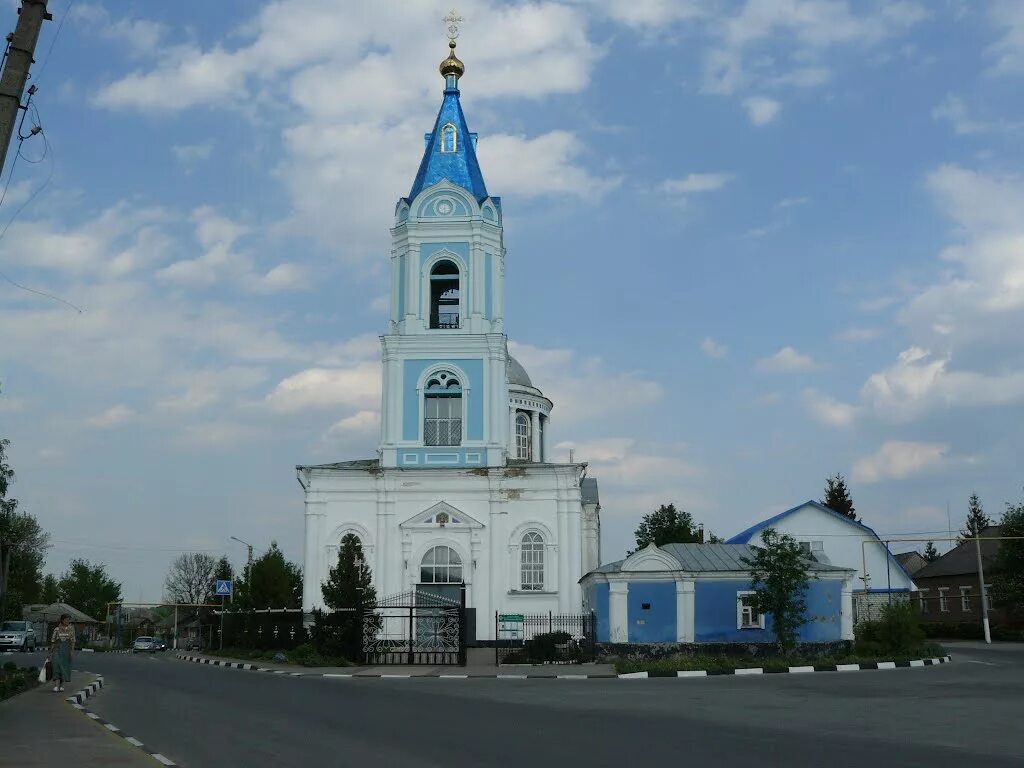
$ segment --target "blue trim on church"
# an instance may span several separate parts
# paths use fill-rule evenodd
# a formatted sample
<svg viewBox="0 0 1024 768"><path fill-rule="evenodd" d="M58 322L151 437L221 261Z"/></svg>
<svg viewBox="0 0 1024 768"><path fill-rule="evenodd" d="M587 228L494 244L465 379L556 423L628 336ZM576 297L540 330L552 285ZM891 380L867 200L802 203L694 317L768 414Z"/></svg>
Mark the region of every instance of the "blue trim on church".
<svg viewBox="0 0 1024 768"><path fill-rule="evenodd" d="M481 441L485 438L483 434L484 406L484 371L483 360L479 358L463 359L420 359L404 360L403 373L403 440L416 441L420 440L421 393L417 391L417 384L424 371L434 366L448 364L463 371L469 382L462 382L465 413L466 417L466 439L472 441ZM430 446L429 451L436 452L446 448Z"/></svg>

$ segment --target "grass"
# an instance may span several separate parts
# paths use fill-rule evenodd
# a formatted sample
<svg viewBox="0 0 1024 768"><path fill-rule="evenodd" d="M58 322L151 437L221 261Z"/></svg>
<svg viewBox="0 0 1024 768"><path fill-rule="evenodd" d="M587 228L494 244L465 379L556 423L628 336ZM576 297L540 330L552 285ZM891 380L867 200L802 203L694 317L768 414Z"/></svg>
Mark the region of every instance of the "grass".
<svg viewBox="0 0 1024 768"><path fill-rule="evenodd" d="M249 661L265 661L283 664L290 664L308 667L343 667L352 666L351 662L342 657L324 656L320 654L310 645L303 644L290 651L276 650L264 650L233 648L226 648L222 650L212 650L202 651L205 655ZM274 661L277 654L285 654L286 661Z"/></svg>
<svg viewBox="0 0 1024 768"><path fill-rule="evenodd" d="M750 657L697 656L652 661L648 660L620 661L614 665L618 674L641 672L670 674L679 671L696 671L705 670L711 673L727 673L738 669L761 668L767 671L781 671L793 666L817 666L843 664L860 664L882 662L904 662L910 660L946 656L946 650L933 642L919 648L919 654L850 654L841 656L819 657L796 656L755 658Z"/></svg>
<svg viewBox="0 0 1024 768"><path fill-rule="evenodd" d="M39 669L35 667L25 668L18 668L14 663L9 661L0 668L0 700L6 699L23 692L30 690L38 685L38 679Z"/></svg>

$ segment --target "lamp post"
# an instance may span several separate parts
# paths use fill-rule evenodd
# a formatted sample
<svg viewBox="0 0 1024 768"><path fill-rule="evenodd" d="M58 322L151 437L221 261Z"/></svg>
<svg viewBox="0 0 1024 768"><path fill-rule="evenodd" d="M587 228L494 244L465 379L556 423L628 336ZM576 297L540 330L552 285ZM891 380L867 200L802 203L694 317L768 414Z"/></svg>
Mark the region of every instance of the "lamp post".
<svg viewBox="0 0 1024 768"><path fill-rule="evenodd" d="M253 546L250 544L234 536L230 536L231 539L240 543L246 546L248 550L248 556L245 573L245 577L247 589L251 590L250 582L249 581L251 574L251 570L253 558Z"/></svg>

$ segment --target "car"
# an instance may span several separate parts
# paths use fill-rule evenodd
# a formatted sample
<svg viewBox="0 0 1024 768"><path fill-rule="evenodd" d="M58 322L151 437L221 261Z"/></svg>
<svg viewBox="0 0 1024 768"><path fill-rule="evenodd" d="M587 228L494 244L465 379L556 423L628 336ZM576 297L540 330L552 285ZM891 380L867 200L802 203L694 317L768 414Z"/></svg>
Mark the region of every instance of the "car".
<svg viewBox="0 0 1024 768"><path fill-rule="evenodd" d="M196 637L197 638L192 638L187 641L185 646L185 650L194 651L203 651L203 643L201 639Z"/></svg>
<svg viewBox="0 0 1024 768"><path fill-rule="evenodd" d="M33 625L27 621L4 621L0 626L0 650L18 650L25 652L36 649L38 643Z"/></svg>
<svg viewBox="0 0 1024 768"><path fill-rule="evenodd" d="M142 651L149 652L153 652L156 650L154 638L149 636L140 636L135 639L132 648L133 653Z"/></svg>
<svg viewBox="0 0 1024 768"><path fill-rule="evenodd" d="M166 643L163 639L154 637L153 640L153 646L152 650L157 651L166 651L168 647Z"/></svg>

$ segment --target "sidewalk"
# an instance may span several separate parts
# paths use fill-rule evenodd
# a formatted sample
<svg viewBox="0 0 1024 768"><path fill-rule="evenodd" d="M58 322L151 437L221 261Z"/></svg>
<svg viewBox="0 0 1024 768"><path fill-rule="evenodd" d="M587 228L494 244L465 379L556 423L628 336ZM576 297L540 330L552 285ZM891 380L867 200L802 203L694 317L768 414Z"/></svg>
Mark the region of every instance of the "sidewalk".
<svg viewBox="0 0 1024 768"><path fill-rule="evenodd" d="M108 732L104 728L75 710L65 699L69 693L52 693L52 686L41 685L35 689L18 695L0 703L0 766L14 768L45 768L56 765L83 766L142 766L152 768L154 761L122 739Z"/></svg>
<svg viewBox="0 0 1024 768"><path fill-rule="evenodd" d="M245 661L223 657L191 653L183 654L191 658L201 658L213 664L237 666L243 669L254 668L261 671L299 676L362 677L373 678L394 676L407 677L522 677L539 678L615 676L614 666L604 664L516 665L493 665L493 649L486 649L490 653L469 656L467 666L427 666L407 665L385 666L312 667L266 661ZM490 663L484 663L485 657L489 657Z"/></svg>

